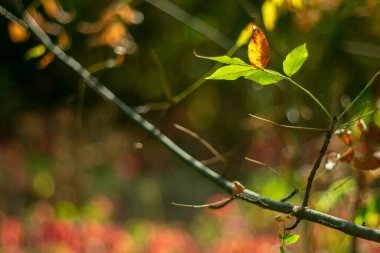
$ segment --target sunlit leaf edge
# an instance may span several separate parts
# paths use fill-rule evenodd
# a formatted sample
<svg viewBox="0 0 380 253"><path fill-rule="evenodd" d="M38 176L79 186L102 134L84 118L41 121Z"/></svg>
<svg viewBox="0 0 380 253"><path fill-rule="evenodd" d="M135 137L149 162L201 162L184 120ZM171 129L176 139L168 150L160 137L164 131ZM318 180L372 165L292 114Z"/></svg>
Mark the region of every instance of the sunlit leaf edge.
<svg viewBox="0 0 380 253"><path fill-rule="evenodd" d="M207 79L222 80L235 80L240 77L244 77L253 74L251 73L257 70L252 68L252 66L248 65L226 65L216 70L213 74L206 78Z"/></svg>
<svg viewBox="0 0 380 253"><path fill-rule="evenodd" d="M194 52L195 56L199 58L206 59L219 62L222 63L232 65L236 65L249 66L251 65L249 65L239 58L235 57L230 57L226 55L218 56L206 56L198 55L198 54Z"/></svg>

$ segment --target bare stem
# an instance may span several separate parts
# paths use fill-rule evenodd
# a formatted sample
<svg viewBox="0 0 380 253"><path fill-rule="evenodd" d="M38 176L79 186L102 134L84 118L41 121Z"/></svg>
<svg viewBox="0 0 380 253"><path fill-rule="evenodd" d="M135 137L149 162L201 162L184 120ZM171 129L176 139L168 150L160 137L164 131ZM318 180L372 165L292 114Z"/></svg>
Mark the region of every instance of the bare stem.
<svg viewBox="0 0 380 253"><path fill-rule="evenodd" d="M248 114L252 117L263 121L280 127L292 129L305 130L315 131L324 132L328 130L329 129L315 128L310 127L296 126L282 124L272 121L268 119L263 118L252 114Z"/></svg>
<svg viewBox="0 0 380 253"><path fill-rule="evenodd" d="M184 127L177 124L174 124L174 127L183 132L186 133L191 136L197 140L209 150L217 159L225 164L226 164L227 161L226 160L213 146L197 134L194 132Z"/></svg>
<svg viewBox="0 0 380 253"><path fill-rule="evenodd" d="M330 121L330 123L333 119L332 115L331 115L321 102L308 90L303 87L299 84L290 78L289 77L285 77L285 79L289 81L289 82L293 84L300 89L316 102L316 103L324 112L328 117Z"/></svg>

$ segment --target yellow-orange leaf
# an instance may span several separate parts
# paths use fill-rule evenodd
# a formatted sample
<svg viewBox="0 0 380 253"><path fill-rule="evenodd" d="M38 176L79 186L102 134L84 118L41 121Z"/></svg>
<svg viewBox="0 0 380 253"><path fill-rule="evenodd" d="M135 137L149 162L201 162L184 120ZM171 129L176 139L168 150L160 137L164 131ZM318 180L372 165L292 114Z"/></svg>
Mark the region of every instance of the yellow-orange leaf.
<svg viewBox="0 0 380 253"><path fill-rule="evenodd" d="M248 55L250 63L256 68L258 69L262 69L266 67L269 61L269 45L267 40L264 34L260 28L254 25L253 28L252 32L252 36L248 46Z"/></svg>
<svg viewBox="0 0 380 253"><path fill-rule="evenodd" d="M14 22L9 22L8 25L8 30L11 41L15 43L19 43L24 41L28 39L29 35L28 31L24 28L18 24Z"/></svg>
<svg viewBox="0 0 380 253"><path fill-rule="evenodd" d="M54 54L50 52L47 52L41 59L38 64L37 67L40 69L45 69L54 59Z"/></svg>

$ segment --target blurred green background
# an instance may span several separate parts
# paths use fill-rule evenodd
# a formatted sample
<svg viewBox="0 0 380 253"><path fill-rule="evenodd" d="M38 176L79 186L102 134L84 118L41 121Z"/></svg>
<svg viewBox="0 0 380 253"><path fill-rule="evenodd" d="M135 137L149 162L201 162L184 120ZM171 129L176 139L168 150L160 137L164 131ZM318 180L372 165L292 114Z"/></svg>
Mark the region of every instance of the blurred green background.
<svg viewBox="0 0 380 253"><path fill-rule="evenodd" d="M206 140L226 158L226 163L218 161L209 165L215 170L259 193L278 200L292 190L292 185L302 187L323 140L323 135L317 132L286 129L249 117L250 113L284 124L323 128L328 127L328 120L318 106L300 90L283 81L276 85L261 86L244 79L233 81L208 81L178 103L163 110L156 110L153 103L168 102L165 87L175 96L188 88L213 67L212 62L194 57L194 53L213 56L225 54L248 23L252 22L261 27L269 41L271 56L268 68L281 72L283 58L296 47L306 42L309 53L308 61L294 78L317 97L335 115L342 111L380 68L380 10L378 1L310 0L170 1L100 1L47 0L24 2L51 38L82 64L125 102L139 111L179 145L199 160L209 160L214 156L200 142L175 128L174 123L186 127ZM224 192L186 166L132 122L115 107L84 86L77 74L39 47L39 41L16 28L2 17L0 23L0 252L280 252L277 234L284 225L275 221L276 213L236 201L221 210L176 207L170 203L200 204L228 197ZM315 185L311 201L312 207L359 223L365 218L368 226L380 228L379 187L376 170L364 174L369 180L364 186L351 165L341 163L336 169L322 173ZM361 240L352 243L352 238L327 228L305 222L294 231L302 236L300 241L286 248L288 252L346 252L355 247L357 252L378 252L380 246ZM378 106L380 87L378 78L346 117L342 123ZM344 146L334 137L328 152L340 152ZM21 11L11 1L4 0L2 6L17 14ZM246 156L269 165L280 173L275 173L266 166L248 163ZM235 55L247 61L247 46L242 46ZM376 112L365 119L380 124L380 114ZM302 203L301 193L289 201L295 204ZM361 193L362 202L355 206L355 194ZM333 190L348 178L352 178L337 190Z"/></svg>

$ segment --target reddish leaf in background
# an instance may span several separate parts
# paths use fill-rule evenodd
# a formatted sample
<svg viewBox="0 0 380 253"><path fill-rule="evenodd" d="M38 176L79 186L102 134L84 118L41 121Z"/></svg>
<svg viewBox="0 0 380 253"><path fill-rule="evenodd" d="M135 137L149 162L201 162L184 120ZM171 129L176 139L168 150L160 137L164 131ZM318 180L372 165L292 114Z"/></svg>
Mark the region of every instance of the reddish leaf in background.
<svg viewBox="0 0 380 253"><path fill-rule="evenodd" d="M258 69L262 69L266 67L269 61L269 45L267 40L264 34L260 28L254 25L253 26L253 27L251 39L248 46L248 55L250 63L256 68Z"/></svg>
<svg viewBox="0 0 380 253"><path fill-rule="evenodd" d="M349 148L345 150L339 154L339 161L340 161L344 162L349 163L353 160L354 156L355 153L353 148L351 147L349 147Z"/></svg>
<svg viewBox="0 0 380 253"><path fill-rule="evenodd" d="M335 133L342 141L346 146L351 146L352 144L353 139L352 132L350 129L344 128L345 129L340 129L336 131L335 132Z"/></svg>
<svg viewBox="0 0 380 253"><path fill-rule="evenodd" d="M18 43L26 41L29 37L29 34L27 30L18 24L14 22L9 22L8 25L8 30L11 41L15 43Z"/></svg>
<svg viewBox="0 0 380 253"><path fill-rule="evenodd" d="M360 140L356 148L357 154L354 158L354 164L355 168L362 170L374 170L380 168L380 152L378 149L380 142L380 131L379 127L372 123L367 126L362 119L358 121L357 125L362 132Z"/></svg>

